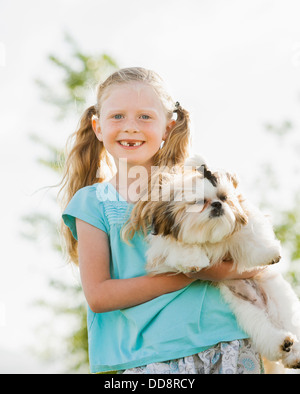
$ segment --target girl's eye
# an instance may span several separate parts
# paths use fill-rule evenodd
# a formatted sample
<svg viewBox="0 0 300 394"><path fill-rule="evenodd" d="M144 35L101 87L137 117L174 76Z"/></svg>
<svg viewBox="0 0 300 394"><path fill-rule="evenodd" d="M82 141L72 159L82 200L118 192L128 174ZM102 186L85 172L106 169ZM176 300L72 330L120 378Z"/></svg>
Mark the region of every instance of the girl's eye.
<svg viewBox="0 0 300 394"><path fill-rule="evenodd" d="M150 116L148 115L141 115L141 118L144 120L146 120L150 119Z"/></svg>
<svg viewBox="0 0 300 394"><path fill-rule="evenodd" d="M121 119L123 116L124 115L118 114L117 114L112 117L115 119Z"/></svg>

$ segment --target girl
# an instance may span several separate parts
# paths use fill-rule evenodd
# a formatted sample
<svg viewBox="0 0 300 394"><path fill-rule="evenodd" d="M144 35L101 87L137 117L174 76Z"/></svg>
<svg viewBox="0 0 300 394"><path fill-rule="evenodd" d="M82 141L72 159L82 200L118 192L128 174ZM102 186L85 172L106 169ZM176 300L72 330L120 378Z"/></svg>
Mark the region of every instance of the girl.
<svg viewBox="0 0 300 394"><path fill-rule="evenodd" d="M181 165L187 157L189 140L189 114L166 93L160 78L156 73L140 68L130 68L117 71L98 87L97 103L86 110L76 133L74 144L67 158L62 188L65 198L65 209L63 215L65 240L70 259L79 265L83 289L88 305L88 327L90 368L92 373L115 370L126 373L261 373L260 358L245 334L238 326L234 316L220 297L219 290L207 282L230 278L252 277L256 271L241 276L231 269L233 264L225 261L217 267L206 269L190 277L183 274L148 277L145 271L145 251L147 246L141 234L135 233L130 246L121 239L120 233L129 216L135 200L134 193L129 193L135 181L132 175L137 165L143 177L149 178L152 166ZM112 169L111 156L116 167L116 173L109 181L105 181L104 168ZM177 119L172 118L175 111Z"/></svg>

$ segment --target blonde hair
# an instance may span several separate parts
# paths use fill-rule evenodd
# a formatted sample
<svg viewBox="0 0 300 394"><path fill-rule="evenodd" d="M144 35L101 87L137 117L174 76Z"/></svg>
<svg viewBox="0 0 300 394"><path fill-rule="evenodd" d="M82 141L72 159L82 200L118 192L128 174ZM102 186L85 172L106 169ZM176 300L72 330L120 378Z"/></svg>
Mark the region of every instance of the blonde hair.
<svg viewBox="0 0 300 394"><path fill-rule="evenodd" d="M102 142L97 139L92 127L92 120L93 114L100 118L100 111L102 103L105 99L105 94L109 94L109 88L118 84L137 82L145 83L152 87L161 101L165 110L167 119L171 119L174 113L178 113L175 125L169 133L164 144L153 157L153 166L170 166L183 164L188 154L189 139L190 135L189 124L189 113L171 98L164 87L163 81L159 75L153 71L138 67L120 69L111 75L103 82L98 85L97 92L97 103L86 110L83 114L77 131L70 136L67 146L72 145L71 149L66 154L66 160L59 195L62 195L62 208L64 209L78 190L86 186L102 182L106 179L101 174L102 170L105 165L113 172L113 167L108 154ZM77 242L74 238L69 228L62 223L62 227L61 231L65 241L66 251L70 260L78 264Z"/></svg>

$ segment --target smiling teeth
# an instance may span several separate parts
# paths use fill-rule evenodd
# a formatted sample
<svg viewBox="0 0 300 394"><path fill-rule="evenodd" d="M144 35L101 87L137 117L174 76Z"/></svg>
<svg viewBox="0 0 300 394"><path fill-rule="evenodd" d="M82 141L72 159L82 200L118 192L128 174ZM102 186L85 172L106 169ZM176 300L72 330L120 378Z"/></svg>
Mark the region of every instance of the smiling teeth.
<svg viewBox="0 0 300 394"><path fill-rule="evenodd" d="M138 142L134 142L130 143L125 141L119 141L122 146L138 146L142 145L143 141Z"/></svg>

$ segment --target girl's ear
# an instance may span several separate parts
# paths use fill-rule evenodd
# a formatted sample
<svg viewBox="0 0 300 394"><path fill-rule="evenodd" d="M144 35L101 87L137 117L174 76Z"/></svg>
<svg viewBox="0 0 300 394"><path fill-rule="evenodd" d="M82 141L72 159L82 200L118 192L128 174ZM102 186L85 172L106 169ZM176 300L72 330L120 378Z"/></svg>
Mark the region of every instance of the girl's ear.
<svg viewBox="0 0 300 394"><path fill-rule="evenodd" d="M93 115L92 120L92 127L95 134L98 140L102 142L103 141L101 129L99 123L99 118L97 116Z"/></svg>
<svg viewBox="0 0 300 394"><path fill-rule="evenodd" d="M167 140L166 139L168 135L174 127L176 123L176 120L172 119L167 123L166 130L163 136L163 140Z"/></svg>

